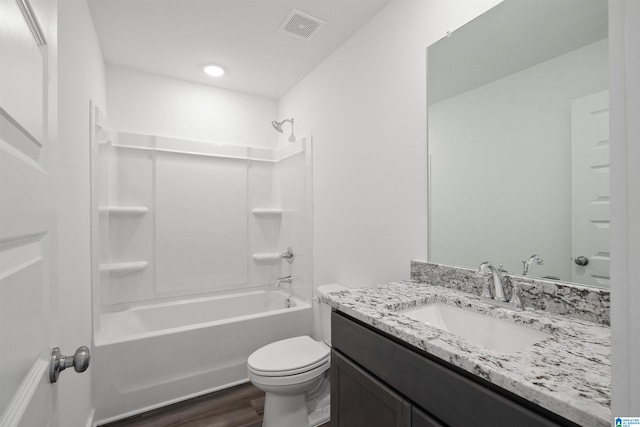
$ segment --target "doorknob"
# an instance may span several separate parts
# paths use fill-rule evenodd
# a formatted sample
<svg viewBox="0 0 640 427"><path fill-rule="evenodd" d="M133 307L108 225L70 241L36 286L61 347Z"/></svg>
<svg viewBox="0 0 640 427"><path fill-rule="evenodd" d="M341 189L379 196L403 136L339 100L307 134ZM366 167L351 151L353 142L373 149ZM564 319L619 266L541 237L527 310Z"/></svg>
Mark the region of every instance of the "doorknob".
<svg viewBox="0 0 640 427"><path fill-rule="evenodd" d="M587 257L583 256L579 256L574 259L574 261L575 263L580 266L585 266L589 263L589 259Z"/></svg>
<svg viewBox="0 0 640 427"><path fill-rule="evenodd" d="M60 372L72 366L73 366L75 371L79 373L87 370L90 360L90 350L85 346L80 346L72 357L63 355L58 347L54 348L51 353L49 373L50 375L50 382L53 383L57 382Z"/></svg>

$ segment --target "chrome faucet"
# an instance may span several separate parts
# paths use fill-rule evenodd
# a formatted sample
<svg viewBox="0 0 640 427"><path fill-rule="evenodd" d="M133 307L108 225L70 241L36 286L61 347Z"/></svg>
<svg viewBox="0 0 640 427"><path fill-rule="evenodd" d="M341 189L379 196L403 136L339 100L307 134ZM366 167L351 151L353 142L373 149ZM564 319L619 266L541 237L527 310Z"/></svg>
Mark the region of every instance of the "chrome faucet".
<svg viewBox="0 0 640 427"><path fill-rule="evenodd" d="M477 273L485 273L486 268L491 272L493 277L494 295L494 300L502 302L506 301L505 299L501 273L501 267L499 268L495 267L491 262L482 262L478 268ZM481 296L484 298L488 298L491 299L491 296L488 285L485 285Z"/></svg>
<svg viewBox="0 0 640 427"><path fill-rule="evenodd" d="M278 277L276 280L274 284L274 286L280 286L282 283L286 283L291 284L293 280L292 276L288 275L290 276Z"/></svg>
<svg viewBox="0 0 640 427"><path fill-rule="evenodd" d="M544 261L542 257L538 255L534 254L526 261L522 261L523 267L523 275L527 275L531 266L534 262L538 265L543 265Z"/></svg>

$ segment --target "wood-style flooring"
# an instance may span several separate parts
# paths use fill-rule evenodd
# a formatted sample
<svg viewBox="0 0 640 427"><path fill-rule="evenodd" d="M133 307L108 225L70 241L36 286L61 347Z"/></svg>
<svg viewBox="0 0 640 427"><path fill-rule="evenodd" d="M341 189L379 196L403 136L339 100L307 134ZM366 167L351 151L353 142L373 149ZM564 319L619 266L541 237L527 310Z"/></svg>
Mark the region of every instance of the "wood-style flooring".
<svg viewBox="0 0 640 427"><path fill-rule="evenodd" d="M250 427L261 427L264 408L264 393L250 383L241 385L174 404L137 415L118 421L101 425L100 427ZM320 427L330 427L328 422Z"/></svg>

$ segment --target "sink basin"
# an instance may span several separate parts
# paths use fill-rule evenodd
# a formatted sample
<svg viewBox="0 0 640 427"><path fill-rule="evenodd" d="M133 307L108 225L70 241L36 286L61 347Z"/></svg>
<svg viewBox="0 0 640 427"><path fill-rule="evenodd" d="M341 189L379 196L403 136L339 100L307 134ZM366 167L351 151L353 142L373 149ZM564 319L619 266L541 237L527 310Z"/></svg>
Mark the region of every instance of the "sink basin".
<svg viewBox="0 0 640 427"><path fill-rule="evenodd" d="M461 337L486 347L507 353L516 352L551 336L550 334L503 320L438 302L400 311L398 313Z"/></svg>

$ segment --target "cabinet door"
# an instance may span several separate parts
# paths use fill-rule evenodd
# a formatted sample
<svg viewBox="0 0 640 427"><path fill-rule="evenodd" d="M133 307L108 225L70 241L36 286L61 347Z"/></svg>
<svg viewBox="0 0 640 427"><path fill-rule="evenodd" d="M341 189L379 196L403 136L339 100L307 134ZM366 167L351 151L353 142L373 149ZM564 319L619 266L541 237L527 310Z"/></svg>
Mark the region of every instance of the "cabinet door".
<svg viewBox="0 0 640 427"><path fill-rule="evenodd" d="M430 416L423 412L418 409L414 405L412 412L412 420L411 427L446 427L440 423Z"/></svg>
<svg viewBox="0 0 640 427"><path fill-rule="evenodd" d="M348 360L335 351L332 351L331 384L331 413L332 427L409 427L411 423L411 405L376 379Z"/></svg>

